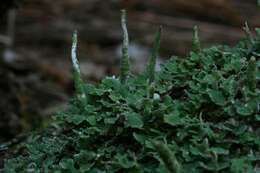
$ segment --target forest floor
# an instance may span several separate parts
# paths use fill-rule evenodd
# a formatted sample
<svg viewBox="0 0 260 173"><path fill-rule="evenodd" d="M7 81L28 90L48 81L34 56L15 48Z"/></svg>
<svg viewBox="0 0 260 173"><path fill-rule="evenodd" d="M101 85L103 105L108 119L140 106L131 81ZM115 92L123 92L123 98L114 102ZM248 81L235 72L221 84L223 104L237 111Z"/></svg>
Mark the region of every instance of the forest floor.
<svg viewBox="0 0 260 173"><path fill-rule="evenodd" d="M127 0L109 1L97 0L65 0L61 1L43 0L29 0L22 2L16 12L14 44L7 48L6 44L0 44L0 49L2 53L0 61L0 82L1 86L0 93L0 168L8 153L8 149L1 146L12 139L14 144L19 142L23 133L46 126L48 119L53 112L66 108L66 104L73 91L70 56L71 36L74 29L79 29L79 58L82 72L86 80L95 83L106 75L118 74L118 66L122 36L120 24L120 9L125 8L129 11L128 20L130 39L130 53L135 72L141 71L149 56L155 32L159 25L163 26L162 47L160 54L160 62L164 61L172 55L183 55L188 52L191 46L192 29L194 25L198 25L203 46L215 44L224 44L233 45L244 36L242 28L246 20L251 28L260 27L260 15L255 0L232 0L228 1L222 0L200 0L193 2L182 0L157 0L147 1ZM0 26L0 35L4 35L7 27L8 17L2 19L3 25Z"/></svg>

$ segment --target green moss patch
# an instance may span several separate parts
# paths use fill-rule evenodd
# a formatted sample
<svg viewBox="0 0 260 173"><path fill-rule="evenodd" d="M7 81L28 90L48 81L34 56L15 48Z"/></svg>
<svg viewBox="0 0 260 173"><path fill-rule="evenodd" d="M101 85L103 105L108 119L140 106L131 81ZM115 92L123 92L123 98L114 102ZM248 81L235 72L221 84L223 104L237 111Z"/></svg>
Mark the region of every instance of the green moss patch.
<svg viewBox="0 0 260 173"><path fill-rule="evenodd" d="M201 50L197 30L195 26L192 50L186 58L173 57L162 65L160 72L155 72L154 67L159 48L161 28L156 35L154 50L143 74L133 75L129 72L128 52L128 39L124 17L122 23L124 30L124 42L120 78L114 77L107 77L95 86L82 82L75 52L76 46L76 34L74 38L74 47L72 53L74 60L74 69L76 89L76 96L71 100L68 110L58 113L54 117L57 123L56 127L51 127L39 134L35 135L22 147L22 151L16 157L5 162L4 173L21 172L90 173L225 173L230 172L235 173L260 172L260 94L259 85L260 75L259 71L260 63L260 33L258 29L258 37L252 37L248 29L246 38L233 48L221 45Z"/></svg>

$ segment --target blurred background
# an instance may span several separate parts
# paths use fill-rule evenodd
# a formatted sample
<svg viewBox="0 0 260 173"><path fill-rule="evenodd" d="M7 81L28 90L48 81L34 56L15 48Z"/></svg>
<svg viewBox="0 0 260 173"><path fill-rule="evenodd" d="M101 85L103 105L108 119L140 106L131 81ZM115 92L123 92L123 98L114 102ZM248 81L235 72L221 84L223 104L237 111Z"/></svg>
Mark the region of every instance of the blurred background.
<svg viewBox="0 0 260 173"><path fill-rule="evenodd" d="M120 21L120 9L128 9L128 26L131 44L130 48L131 62L134 73L141 71L149 56L154 35L159 25L163 26L162 43L158 65L173 55L185 56L191 48L192 29L194 25L198 25L203 48L216 44L222 44L233 45L243 37L243 27L246 20L251 28L260 27L260 12L257 6L257 0L150 0L39 0L0 0L0 7L0 114L0 144L10 140L27 131L43 127L48 123L48 119L52 113L65 108L69 97L73 92L70 56L71 36L74 29L79 30L79 43L78 56L83 75L88 82L95 83L106 75L118 74L120 51L122 36Z"/></svg>

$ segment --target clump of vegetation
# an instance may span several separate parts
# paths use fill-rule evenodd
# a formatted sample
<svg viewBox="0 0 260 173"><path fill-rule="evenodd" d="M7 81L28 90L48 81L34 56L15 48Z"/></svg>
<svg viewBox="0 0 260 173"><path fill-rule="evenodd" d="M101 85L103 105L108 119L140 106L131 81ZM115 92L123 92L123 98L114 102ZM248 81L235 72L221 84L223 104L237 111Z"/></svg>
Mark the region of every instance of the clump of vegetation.
<svg viewBox="0 0 260 173"><path fill-rule="evenodd" d="M74 34L72 53L74 69L76 92L75 98L71 100L69 109L56 115L57 125L31 137L27 143L22 147L18 156L5 162L4 172L9 173L17 172L94 173L192 173L225 173L230 172L235 173L260 172L260 93L259 86L260 75L259 71L260 63L260 32L258 28L258 37L254 38L246 26L246 38L233 48L222 45L201 49L197 27L194 28L194 34L192 50L186 58L173 57L163 65L159 73L155 71L155 62L160 45L161 28L156 35L153 53L145 70L142 74L132 75L129 70L128 45L128 37L125 19L125 12L123 12L122 25L124 33L120 78L112 77L106 77L99 85L95 86L83 82L80 76L79 66L76 57L76 34Z"/></svg>

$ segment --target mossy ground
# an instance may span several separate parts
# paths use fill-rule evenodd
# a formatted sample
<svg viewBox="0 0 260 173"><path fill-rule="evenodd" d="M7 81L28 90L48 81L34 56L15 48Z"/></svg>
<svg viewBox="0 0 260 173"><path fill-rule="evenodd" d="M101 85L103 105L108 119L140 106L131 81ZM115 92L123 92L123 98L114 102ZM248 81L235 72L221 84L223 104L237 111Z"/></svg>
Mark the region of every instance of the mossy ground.
<svg viewBox="0 0 260 173"><path fill-rule="evenodd" d="M199 41L195 29L193 50L185 57L173 57L163 65L160 72L153 72L153 64L150 63L144 73L136 75L128 75L127 71L123 72L119 79L115 77L107 77L98 85L94 86L83 82L80 78L80 71L75 71L76 86L77 92L75 98L71 100L69 109L54 116L57 125L31 137L14 159L6 160L4 172L8 173L19 172L59 172L77 173L81 172L94 173L149 173L153 172L164 173L204 173L208 172L221 173L231 172L235 173L260 172L260 95L259 84L260 76L259 72L260 62L260 38L249 35L236 46L232 48L221 45L204 49L200 48ZM153 56L157 56L156 51L152 56L150 62L154 62ZM158 38L154 47L158 47ZM124 56L128 56L125 51Z"/></svg>

